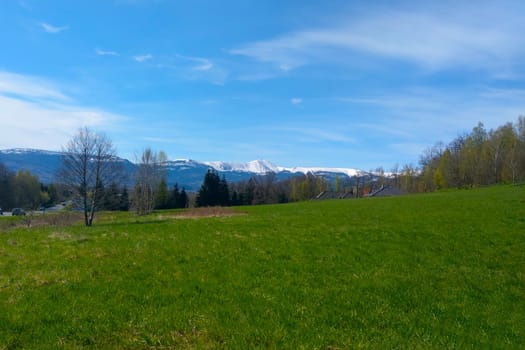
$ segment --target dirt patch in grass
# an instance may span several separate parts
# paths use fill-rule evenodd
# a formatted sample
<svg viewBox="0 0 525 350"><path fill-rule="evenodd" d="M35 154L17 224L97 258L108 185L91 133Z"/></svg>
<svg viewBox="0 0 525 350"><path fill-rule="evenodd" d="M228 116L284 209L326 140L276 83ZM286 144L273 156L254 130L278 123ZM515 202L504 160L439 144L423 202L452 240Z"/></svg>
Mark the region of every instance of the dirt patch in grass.
<svg viewBox="0 0 525 350"><path fill-rule="evenodd" d="M81 214L74 212L65 211L63 212L35 216L32 226L68 226L82 222L83 218Z"/></svg>
<svg viewBox="0 0 525 350"><path fill-rule="evenodd" d="M175 214L170 217L182 219L189 218L199 218L222 217L229 217L233 216L246 215L246 213L240 212L231 208L227 207L204 207L200 208L191 208Z"/></svg>

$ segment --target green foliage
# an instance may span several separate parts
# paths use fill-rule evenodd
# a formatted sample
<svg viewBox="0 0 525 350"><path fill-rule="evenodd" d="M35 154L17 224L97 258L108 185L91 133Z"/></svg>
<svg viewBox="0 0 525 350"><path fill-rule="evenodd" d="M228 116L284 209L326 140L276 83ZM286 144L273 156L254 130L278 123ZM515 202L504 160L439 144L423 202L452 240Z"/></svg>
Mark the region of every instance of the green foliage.
<svg viewBox="0 0 525 350"><path fill-rule="evenodd" d="M196 200L196 207L217 206L228 206L230 203L230 197L228 184L224 177L221 179L219 176L217 171L209 169L204 178L203 183L198 193Z"/></svg>
<svg viewBox="0 0 525 350"><path fill-rule="evenodd" d="M159 182L155 197L155 209L168 209L169 207L169 196L167 183L165 178L163 177Z"/></svg>
<svg viewBox="0 0 525 350"><path fill-rule="evenodd" d="M507 123L494 130L486 131L482 122L472 129L471 133L457 137L444 150L440 144L426 151L420 161L422 168L420 176L412 177L422 185L408 190L417 191L430 191L442 188L459 188L472 187L502 183L515 183L525 180L525 117L520 117L515 124Z"/></svg>
<svg viewBox="0 0 525 350"><path fill-rule="evenodd" d="M0 164L0 208L7 210L15 207L19 207L30 210L36 210L41 204L50 203L51 197L46 188L41 185L37 176L33 175L28 171L19 171L16 173L11 172L2 164Z"/></svg>
<svg viewBox="0 0 525 350"><path fill-rule="evenodd" d="M101 209L111 211L125 211L129 210L129 200L128 191L126 187L119 188L119 184L112 182L108 188L102 191L103 203Z"/></svg>
<svg viewBox="0 0 525 350"><path fill-rule="evenodd" d="M402 348L521 348L525 341L525 278L525 189L513 185L409 196L338 201L312 201L274 206L253 206L240 209L244 215L195 219L172 218L174 212L166 211L159 216L138 217L125 213L109 213L99 218L99 224L89 229L81 226L14 229L3 232L0 237L0 348L68 349L73 348L211 348L238 349L263 348L293 349Z"/></svg>
<svg viewBox="0 0 525 350"><path fill-rule="evenodd" d="M328 190L328 185L326 181L321 177L316 176L310 173L303 176L297 177L291 179L291 192L290 197L292 201L301 201L311 199L313 198L323 191Z"/></svg>
<svg viewBox="0 0 525 350"><path fill-rule="evenodd" d="M167 209L186 208L188 207L189 201L188 196L184 188L180 191L179 190L178 184L175 184L173 188L168 194L167 206L166 207Z"/></svg>

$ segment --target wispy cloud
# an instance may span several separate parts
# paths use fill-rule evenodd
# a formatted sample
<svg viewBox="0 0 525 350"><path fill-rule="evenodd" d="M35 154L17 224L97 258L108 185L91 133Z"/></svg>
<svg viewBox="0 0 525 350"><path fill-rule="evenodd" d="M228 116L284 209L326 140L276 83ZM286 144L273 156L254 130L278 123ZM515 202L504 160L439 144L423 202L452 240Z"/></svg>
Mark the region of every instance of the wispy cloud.
<svg viewBox="0 0 525 350"><path fill-rule="evenodd" d="M171 56L159 57L158 59L159 63L155 66L164 69L168 69L174 73L179 77L186 80L204 80L219 85L223 85L228 78L229 72L210 58L198 57L176 54Z"/></svg>
<svg viewBox="0 0 525 350"><path fill-rule="evenodd" d="M56 85L44 79L37 77L17 74L0 70L0 95L13 95L27 99L48 99L62 101L67 101L69 98L60 91L56 86Z"/></svg>
<svg viewBox="0 0 525 350"><path fill-rule="evenodd" d="M95 52L96 54L102 56L119 56L119 53L115 51L108 50L104 50L97 48L96 47Z"/></svg>
<svg viewBox="0 0 525 350"><path fill-rule="evenodd" d="M140 63L144 62L153 58L153 55L149 54L145 54L143 55L139 55L133 56L133 59L138 62Z"/></svg>
<svg viewBox="0 0 525 350"><path fill-rule="evenodd" d="M212 62L212 61L206 58L197 57L193 57L181 55L177 55L175 56L179 58L194 63L191 68L191 69L199 71L208 71L215 67L214 66Z"/></svg>
<svg viewBox="0 0 525 350"><path fill-rule="evenodd" d="M338 98L334 100L342 103L359 104L356 108L365 109L365 114L377 116L364 121L360 121L354 124L355 130L360 130L361 134L384 139L396 140L396 144L428 145L438 141L448 142L459 133L468 131L480 121L484 122L488 128L498 127L503 121L512 121L525 112L525 90L513 89L503 89L479 88L468 91L445 91L435 88L411 88L395 94L367 97Z"/></svg>
<svg viewBox="0 0 525 350"><path fill-rule="evenodd" d="M296 105L300 104L304 101L300 98L292 98L290 101L291 104Z"/></svg>
<svg viewBox="0 0 525 350"><path fill-rule="evenodd" d="M60 149L80 126L100 127L107 127L122 122L125 117L94 107L87 107L75 102L53 83L41 78L0 71L0 121L2 125L0 129L0 148L25 147L52 149Z"/></svg>
<svg viewBox="0 0 525 350"><path fill-rule="evenodd" d="M40 25L43 30L48 33L55 34L59 33L65 30L69 29L69 26L55 26L45 22L41 22Z"/></svg>
<svg viewBox="0 0 525 350"><path fill-rule="evenodd" d="M446 17L439 13L423 12L385 12L370 14L361 18L347 18L344 24L323 28L311 28L282 35L272 39L254 42L230 50L230 54L246 56L261 62L270 63L285 71L309 64L337 61L351 63L354 55L363 54L384 58L404 60L428 69L446 69L458 66L470 69L500 70L511 64L521 64L521 58L525 52L525 37L516 34L525 30L525 23L516 19L521 15L511 12L506 18L485 12L481 13L474 10L470 13L465 10L464 17L457 14Z"/></svg>

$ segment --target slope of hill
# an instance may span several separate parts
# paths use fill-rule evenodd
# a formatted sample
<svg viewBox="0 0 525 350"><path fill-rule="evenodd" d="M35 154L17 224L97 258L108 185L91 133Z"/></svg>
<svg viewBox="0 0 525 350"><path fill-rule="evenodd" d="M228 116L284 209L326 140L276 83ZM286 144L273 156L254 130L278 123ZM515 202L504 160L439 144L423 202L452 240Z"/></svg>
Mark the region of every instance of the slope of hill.
<svg viewBox="0 0 525 350"><path fill-rule="evenodd" d="M217 210L162 211L154 215L139 217L131 213L107 213L91 228L52 225L4 230L0 236L0 344L6 348L89 348L278 349L352 349L356 348L447 349L521 349L525 343L525 223L525 186L499 186L486 188L407 196L343 201L312 201L280 205L255 206L231 209L222 217L197 217L190 214L217 215Z"/></svg>

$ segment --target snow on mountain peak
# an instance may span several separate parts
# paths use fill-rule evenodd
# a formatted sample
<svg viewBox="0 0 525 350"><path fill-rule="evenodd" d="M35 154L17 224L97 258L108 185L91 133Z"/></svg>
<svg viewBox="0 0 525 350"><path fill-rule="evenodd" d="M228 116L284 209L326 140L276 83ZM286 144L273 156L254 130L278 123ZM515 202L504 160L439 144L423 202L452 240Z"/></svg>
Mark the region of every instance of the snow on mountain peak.
<svg viewBox="0 0 525 350"><path fill-rule="evenodd" d="M262 174L270 172L277 172L281 168L279 168L270 162L265 160L255 160L244 163L226 162L219 161L207 162L203 163L219 171L237 171L250 172L255 173Z"/></svg>
<svg viewBox="0 0 525 350"><path fill-rule="evenodd" d="M271 172L277 173L283 171L294 173L301 173L305 174L310 173L338 173L345 174L349 177L360 175L362 172L359 170L351 168L333 168L311 167L289 167L291 168L277 166L270 162L265 160L254 160L245 163L225 162L220 161L204 162L204 164L218 171L234 171L249 172L259 174L265 174Z"/></svg>
<svg viewBox="0 0 525 350"><path fill-rule="evenodd" d="M37 149L27 148L10 148L12 149L8 149L0 150L0 153L7 154L34 154L53 155L59 155L63 153L59 151L53 151Z"/></svg>
<svg viewBox="0 0 525 350"><path fill-rule="evenodd" d="M310 173L341 173L351 177L359 175L362 173L360 170L349 168L332 168L310 167L293 167L291 168L281 168L284 170L294 173L301 173L305 174Z"/></svg>
<svg viewBox="0 0 525 350"><path fill-rule="evenodd" d="M280 169L270 162L265 160L255 160L247 163L246 162L247 168L247 170L252 172L259 173L277 172Z"/></svg>

